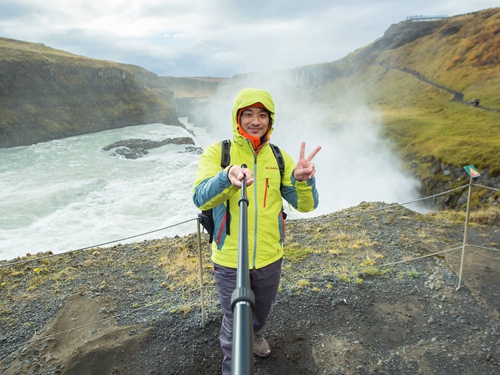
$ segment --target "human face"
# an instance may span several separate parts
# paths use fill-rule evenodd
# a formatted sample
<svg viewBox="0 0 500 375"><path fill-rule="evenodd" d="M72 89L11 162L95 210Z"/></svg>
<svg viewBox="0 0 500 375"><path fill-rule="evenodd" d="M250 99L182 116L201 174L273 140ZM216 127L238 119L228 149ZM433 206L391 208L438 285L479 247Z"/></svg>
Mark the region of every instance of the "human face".
<svg viewBox="0 0 500 375"><path fill-rule="evenodd" d="M269 113L263 108L251 107L252 108L247 108L241 113L240 118L240 125L245 132L250 135L256 137L260 138L266 134L268 130L270 121Z"/></svg>

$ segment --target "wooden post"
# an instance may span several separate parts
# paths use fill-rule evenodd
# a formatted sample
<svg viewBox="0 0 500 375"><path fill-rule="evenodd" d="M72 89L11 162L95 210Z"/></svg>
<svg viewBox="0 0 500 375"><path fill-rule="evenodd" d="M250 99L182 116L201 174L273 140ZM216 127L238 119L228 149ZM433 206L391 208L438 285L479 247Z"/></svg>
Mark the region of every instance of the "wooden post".
<svg viewBox="0 0 500 375"><path fill-rule="evenodd" d="M199 266L199 279L201 295L201 299L202 321L202 325L204 329L205 327L206 322L205 317L205 299L204 294L203 271L203 262L201 244L201 235L200 222L201 221L197 220L197 232L198 244Z"/></svg>
<svg viewBox="0 0 500 375"><path fill-rule="evenodd" d="M464 233L462 250L461 261L459 276L459 280L458 285L456 290L459 290L461 288L462 276L464 262L465 254L465 249L467 245L468 237L468 230L470 213L471 199L471 191L473 178L471 174L470 178L467 203L467 208L465 222Z"/></svg>

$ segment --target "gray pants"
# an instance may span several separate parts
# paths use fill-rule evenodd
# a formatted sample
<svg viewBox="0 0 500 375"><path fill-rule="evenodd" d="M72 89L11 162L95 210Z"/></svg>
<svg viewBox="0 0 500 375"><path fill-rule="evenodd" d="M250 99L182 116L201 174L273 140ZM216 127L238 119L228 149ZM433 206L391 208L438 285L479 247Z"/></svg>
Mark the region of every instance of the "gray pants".
<svg viewBox="0 0 500 375"><path fill-rule="evenodd" d="M266 322L277 293L280 279L282 259L263 268L250 271L250 278L251 288L255 295L255 308L253 312L253 329L255 334L262 330ZM236 286L236 278L237 270L234 268L229 268L214 264L214 271L215 279L223 312L223 317L220 336L220 343L223 354L222 375L231 375L232 346L233 322L233 313L231 309L231 295Z"/></svg>

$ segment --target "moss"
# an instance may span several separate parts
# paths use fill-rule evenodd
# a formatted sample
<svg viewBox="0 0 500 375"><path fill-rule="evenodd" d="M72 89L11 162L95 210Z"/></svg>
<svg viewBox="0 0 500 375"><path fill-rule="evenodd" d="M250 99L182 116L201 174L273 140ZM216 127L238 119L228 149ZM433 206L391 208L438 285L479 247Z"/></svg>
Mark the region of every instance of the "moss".
<svg viewBox="0 0 500 375"><path fill-rule="evenodd" d="M350 283L351 281L350 277L346 274L341 274L337 276L338 279L346 283Z"/></svg>
<svg viewBox="0 0 500 375"><path fill-rule="evenodd" d="M310 282L308 280L304 279L299 279L301 280L298 280L297 284L299 287L303 287L310 286Z"/></svg>
<svg viewBox="0 0 500 375"><path fill-rule="evenodd" d="M407 272L407 276L416 278L420 277L420 275L417 271L413 270L411 270Z"/></svg>
<svg viewBox="0 0 500 375"><path fill-rule="evenodd" d="M291 244L286 247L284 257L288 260L292 262L298 262L303 260L310 255L314 251L310 248L306 247L302 247L299 245L295 244Z"/></svg>
<svg viewBox="0 0 500 375"><path fill-rule="evenodd" d="M379 268L373 267L369 268L363 269L363 273L364 273L371 276L377 276L382 274Z"/></svg>

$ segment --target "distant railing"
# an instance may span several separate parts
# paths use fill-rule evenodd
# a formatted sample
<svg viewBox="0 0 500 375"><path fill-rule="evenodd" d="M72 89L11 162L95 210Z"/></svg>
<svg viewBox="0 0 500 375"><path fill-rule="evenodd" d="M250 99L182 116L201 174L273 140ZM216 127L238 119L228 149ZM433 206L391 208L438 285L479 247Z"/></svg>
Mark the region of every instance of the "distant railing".
<svg viewBox="0 0 500 375"><path fill-rule="evenodd" d="M428 16L420 15L414 15L406 17L407 22L408 21L412 21L416 20L417 21L436 20L446 18L448 18L448 16L444 15L432 15Z"/></svg>

